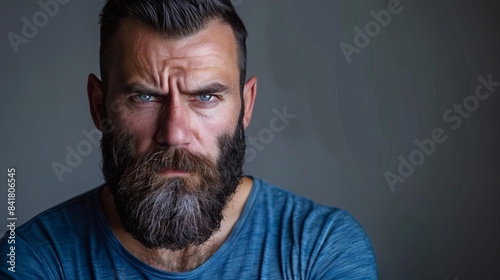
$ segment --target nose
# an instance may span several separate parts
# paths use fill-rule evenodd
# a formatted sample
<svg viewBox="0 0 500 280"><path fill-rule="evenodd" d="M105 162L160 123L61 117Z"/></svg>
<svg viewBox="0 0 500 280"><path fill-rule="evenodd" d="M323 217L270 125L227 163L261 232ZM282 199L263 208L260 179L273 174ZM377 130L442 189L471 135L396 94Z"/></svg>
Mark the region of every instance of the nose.
<svg viewBox="0 0 500 280"><path fill-rule="evenodd" d="M173 147L187 147L191 141L192 134L190 126L189 109L180 99L178 95L170 94L168 99L167 99L164 107L160 113L159 122L159 128L156 137L157 142L162 146Z"/></svg>

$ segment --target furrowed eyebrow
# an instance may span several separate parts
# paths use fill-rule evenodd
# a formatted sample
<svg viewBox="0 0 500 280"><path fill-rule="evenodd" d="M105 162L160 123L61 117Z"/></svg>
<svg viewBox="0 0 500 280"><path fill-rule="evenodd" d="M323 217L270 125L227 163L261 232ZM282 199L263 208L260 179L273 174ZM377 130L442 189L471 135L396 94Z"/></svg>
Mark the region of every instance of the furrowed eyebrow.
<svg viewBox="0 0 500 280"><path fill-rule="evenodd" d="M188 93L186 94L197 95L212 94L217 93L221 93L226 91L230 88L227 86L216 82L210 84L194 90L186 92Z"/></svg>
<svg viewBox="0 0 500 280"><path fill-rule="evenodd" d="M201 95L208 94L221 93L227 91L230 87L217 82L215 82L210 84L194 90L186 92L186 94L193 95ZM153 95L157 96L162 94L160 92L151 89L139 84L131 84L123 87L123 92L128 93L136 93L140 94Z"/></svg>
<svg viewBox="0 0 500 280"><path fill-rule="evenodd" d="M160 95L160 92L147 88L139 84L132 84L124 86L123 91L123 92L130 93L135 93L149 95L153 95L157 96Z"/></svg>

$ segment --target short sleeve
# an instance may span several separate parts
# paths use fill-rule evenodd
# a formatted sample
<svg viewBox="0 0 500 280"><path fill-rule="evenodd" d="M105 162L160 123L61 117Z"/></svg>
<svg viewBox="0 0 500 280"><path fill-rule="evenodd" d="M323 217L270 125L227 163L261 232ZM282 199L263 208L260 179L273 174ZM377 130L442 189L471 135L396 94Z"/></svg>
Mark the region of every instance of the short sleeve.
<svg viewBox="0 0 500 280"><path fill-rule="evenodd" d="M320 236L321 244L320 248L317 248L317 257L311 279L378 279L378 273L375 255L368 237L359 223L347 212L343 210L338 210L327 216L328 222L323 224L322 232Z"/></svg>

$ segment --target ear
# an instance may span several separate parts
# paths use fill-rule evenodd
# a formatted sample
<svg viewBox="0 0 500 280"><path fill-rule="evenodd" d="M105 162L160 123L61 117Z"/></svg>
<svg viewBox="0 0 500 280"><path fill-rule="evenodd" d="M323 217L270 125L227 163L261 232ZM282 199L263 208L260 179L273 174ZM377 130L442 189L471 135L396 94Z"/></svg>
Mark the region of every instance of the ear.
<svg viewBox="0 0 500 280"><path fill-rule="evenodd" d="M243 122L244 128L247 128L250 123L252 115L253 109L254 104L257 92L257 78L253 75L244 85L243 97L244 103L244 113Z"/></svg>
<svg viewBox="0 0 500 280"><path fill-rule="evenodd" d="M103 96L102 83L94 74L90 74L88 78L87 90L88 96L91 115L95 126L101 131L103 130L102 127L101 118L102 106L104 106L104 100Z"/></svg>

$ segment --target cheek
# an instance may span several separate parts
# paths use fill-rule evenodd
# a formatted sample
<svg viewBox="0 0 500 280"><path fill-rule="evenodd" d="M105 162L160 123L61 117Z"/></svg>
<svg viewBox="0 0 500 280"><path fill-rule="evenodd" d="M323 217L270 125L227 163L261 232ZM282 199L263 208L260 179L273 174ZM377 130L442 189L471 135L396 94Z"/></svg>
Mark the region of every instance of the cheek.
<svg viewBox="0 0 500 280"><path fill-rule="evenodd" d="M212 160L216 161L220 154L219 139L222 135L226 134L233 136L237 126L239 115L239 111L236 110L232 111L227 111L223 114L217 114L209 118L196 118L196 129L193 130L193 135L199 144L200 148L202 149L201 153L205 155L210 156Z"/></svg>
<svg viewBox="0 0 500 280"><path fill-rule="evenodd" d="M110 118L113 130L114 133L119 135L128 134L133 136L135 152L139 154L156 149L155 135L156 129L156 114L139 114L124 110L120 111L116 111Z"/></svg>

